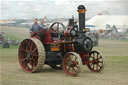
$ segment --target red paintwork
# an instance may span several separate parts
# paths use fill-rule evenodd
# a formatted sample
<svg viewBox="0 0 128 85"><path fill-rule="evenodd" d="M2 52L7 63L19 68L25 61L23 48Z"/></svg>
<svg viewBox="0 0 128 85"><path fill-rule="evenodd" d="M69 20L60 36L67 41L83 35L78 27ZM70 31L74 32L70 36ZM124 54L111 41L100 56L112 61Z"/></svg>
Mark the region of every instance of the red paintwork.
<svg viewBox="0 0 128 85"><path fill-rule="evenodd" d="M48 31L44 33L46 33L45 36L46 36L44 40L44 42L45 44L50 43L54 42L53 41L51 37L51 34L52 30L48 29L50 30L46 30Z"/></svg>
<svg viewBox="0 0 128 85"><path fill-rule="evenodd" d="M32 37L36 36L37 32L32 32L30 36L31 37Z"/></svg>
<svg viewBox="0 0 128 85"><path fill-rule="evenodd" d="M46 36L43 42L46 44L60 43L65 42L62 38L62 40L52 40L51 34L53 30L49 29L50 30L43 30L40 32L45 32L46 33L45 36ZM83 65L84 65L94 62L92 61L88 61L89 54L85 53L78 53L81 57ZM64 49L66 52L66 49L70 50L71 52L75 52L74 47L72 44L69 44L65 45ZM64 34L66 38L67 37L70 37L70 30L65 30ZM36 38L40 40L40 36L39 38L36 34L38 33L32 33L31 36L32 37ZM73 41L73 38L70 39ZM61 45L60 48L61 50ZM71 28L70 27L70 29L71 29Z"/></svg>
<svg viewBox="0 0 128 85"><path fill-rule="evenodd" d="M78 54L82 57L81 58L83 65L90 63L88 61L89 54L84 53L80 53Z"/></svg>
<svg viewBox="0 0 128 85"><path fill-rule="evenodd" d="M68 44L70 45L65 45L65 51L67 49L71 51L72 52L76 51L72 48L75 48L71 45L73 44Z"/></svg>
<svg viewBox="0 0 128 85"><path fill-rule="evenodd" d="M39 32L32 32L30 36L31 38L35 38L41 40L39 36L37 36L37 33Z"/></svg>
<svg viewBox="0 0 128 85"><path fill-rule="evenodd" d="M51 44L56 42L59 43L64 42L63 38L62 40L53 40L51 36L51 34L53 30L49 29L47 30L41 30L42 34L43 32L47 33L45 34L45 38L43 42L43 43L47 44ZM38 37L37 32L35 32L31 34L31 37L36 38L40 40L42 40ZM54 32L55 32L55 31L54 30Z"/></svg>
<svg viewBox="0 0 128 85"><path fill-rule="evenodd" d="M66 37L70 37L70 30L65 30L64 33L65 38Z"/></svg>
<svg viewBox="0 0 128 85"><path fill-rule="evenodd" d="M52 30L48 29L50 30L44 30L46 29L39 31L43 33L44 31L46 34L45 33L46 37L43 42L46 44L48 43L52 43L53 42L51 38L51 34ZM32 38L36 38L40 40L39 36L36 34L39 32L34 32L31 34L31 38L34 37Z"/></svg>
<svg viewBox="0 0 128 85"><path fill-rule="evenodd" d="M46 44L60 43L65 42L62 38L62 40L52 40L51 34L53 30L49 29L50 30L43 30L40 32L45 32L46 33L45 36L46 36L43 42ZM94 62L92 61L88 61L89 54L85 53L78 53L81 57L83 65L84 65ZM71 52L75 52L74 48L72 44L69 44L65 45L64 49L66 52L66 49L70 50ZM70 30L65 30L64 34L66 38L67 37L70 37ZM38 33L32 33L31 36L32 37L36 38L40 40L40 36L39 38L36 34ZM73 40L73 38L70 39ZM70 29L71 29L71 28L70 27ZM61 47L60 48L61 50Z"/></svg>

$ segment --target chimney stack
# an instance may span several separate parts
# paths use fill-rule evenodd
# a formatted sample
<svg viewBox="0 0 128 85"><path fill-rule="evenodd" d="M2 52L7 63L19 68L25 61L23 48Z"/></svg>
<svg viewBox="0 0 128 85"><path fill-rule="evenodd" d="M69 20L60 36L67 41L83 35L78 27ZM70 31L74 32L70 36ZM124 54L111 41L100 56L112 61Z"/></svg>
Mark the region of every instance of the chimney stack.
<svg viewBox="0 0 128 85"><path fill-rule="evenodd" d="M82 32L85 27L85 15L86 9L84 5L79 5L78 7L78 11L77 9L79 16L79 31Z"/></svg>

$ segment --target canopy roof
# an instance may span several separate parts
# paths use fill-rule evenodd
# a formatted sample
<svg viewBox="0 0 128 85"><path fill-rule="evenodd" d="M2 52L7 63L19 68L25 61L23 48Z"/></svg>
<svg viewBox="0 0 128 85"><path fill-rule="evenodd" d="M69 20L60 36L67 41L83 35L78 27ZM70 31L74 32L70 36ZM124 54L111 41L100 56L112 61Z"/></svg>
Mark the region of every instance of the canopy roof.
<svg viewBox="0 0 128 85"><path fill-rule="evenodd" d="M87 25L107 25L105 24L114 25L128 25L128 15L97 15L95 16L86 22Z"/></svg>

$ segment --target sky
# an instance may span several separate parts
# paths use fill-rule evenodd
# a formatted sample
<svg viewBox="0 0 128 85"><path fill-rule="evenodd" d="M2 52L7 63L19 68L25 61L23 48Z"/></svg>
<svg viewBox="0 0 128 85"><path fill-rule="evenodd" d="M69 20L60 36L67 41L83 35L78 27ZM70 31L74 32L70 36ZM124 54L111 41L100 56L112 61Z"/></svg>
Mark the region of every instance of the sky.
<svg viewBox="0 0 128 85"><path fill-rule="evenodd" d="M61 18L63 17L68 18L72 16L73 14L76 18L78 14L77 12L77 9L78 5L85 5L86 9L88 10L86 16L88 17L92 17L96 15L96 14L101 12L105 10L109 12L110 14L115 15L128 15L128 0L0 0L0 19L16 19L14 18L21 19L29 19L37 17L38 18L44 18L42 17L47 16L49 18Z"/></svg>

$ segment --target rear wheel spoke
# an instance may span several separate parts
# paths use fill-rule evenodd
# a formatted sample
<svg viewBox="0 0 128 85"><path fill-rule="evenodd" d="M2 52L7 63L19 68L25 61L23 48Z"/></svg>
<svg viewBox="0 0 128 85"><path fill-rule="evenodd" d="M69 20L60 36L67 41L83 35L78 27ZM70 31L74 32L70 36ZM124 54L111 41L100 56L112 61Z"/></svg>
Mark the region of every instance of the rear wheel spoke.
<svg viewBox="0 0 128 85"><path fill-rule="evenodd" d="M26 42L28 47L30 48L31 41L27 41L29 42Z"/></svg>
<svg viewBox="0 0 128 85"><path fill-rule="evenodd" d="M28 57L24 58L23 57L22 62L23 62L30 59L26 58Z"/></svg>
<svg viewBox="0 0 128 85"><path fill-rule="evenodd" d="M32 56L37 57L39 56L35 54L35 55Z"/></svg>
<svg viewBox="0 0 128 85"><path fill-rule="evenodd" d="M32 60L36 65L38 61L36 59L32 58Z"/></svg>
<svg viewBox="0 0 128 85"><path fill-rule="evenodd" d="M30 47L30 51L32 51L33 45L33 43L31 43Z"/></svg>
<svg viewBox="0 0 128 85"><path fill-rule="evenodd" d="M32 53L33 53L38 49L36 48L35 47L33 51L32 49Z"/></svg>
<svg viewBox="0 0 128 85"><path fill-rule="evenodd" d="M36 55L39 56L37 54L39 53L36 52L32 54L32 57L35 57Z"/></svg>
<svg viewBox="0 0 128 85"><path fill-rule="evenodd" d="M21 48L22 51L27 52L24 48Z"/></svg>

